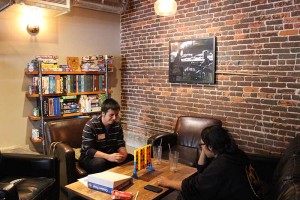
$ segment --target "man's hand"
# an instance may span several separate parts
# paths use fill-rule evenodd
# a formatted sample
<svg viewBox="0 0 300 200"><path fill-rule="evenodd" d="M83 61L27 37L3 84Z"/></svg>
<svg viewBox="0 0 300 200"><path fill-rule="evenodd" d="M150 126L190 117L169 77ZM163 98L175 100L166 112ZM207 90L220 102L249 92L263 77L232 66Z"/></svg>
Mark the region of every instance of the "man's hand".
<svg viewBox="0 0 300 200"><path fill-rule="evenodd" d="M162 176L158 178L158 182L157 180L158 185L165 187L169 187L169 184L167 184L171 181L169 179L163 176Z"/></svg>
<svg viewBox="0 0 300 200"><path fill-rule="evenodd" d="M126 148L125 147L121 147L118 149L118 153L122 155L123 156L119 159L119 163L120 163L124 161L126 160L124 159L126 159L128 154Z"/></svg>
<svg viewBox="0 0 300 200"><path fill-rule="evenodd" d="M119 163L123 161L125 159L123 155L119 153L112 153L114 154L109 154L108 158L106 159L111 162L115 162Z"/></svg>
<svg viewBox="0 0 300 200"><path fill-rule="evenodd" d="M181 187L182 183L181 181L174 181L167 178L163 176L162 176L160 177L159 177L157 182L158 184L159 185L165 187L172 188L176 190L181 191Z"/></svg>
<svg viewBox="0 0 300 200"><path fill-rule="evenodd" d="M198 160L198 164L201 165L205 165L206 161L206 156L204 151L202 148L200 156Z"/></svg>

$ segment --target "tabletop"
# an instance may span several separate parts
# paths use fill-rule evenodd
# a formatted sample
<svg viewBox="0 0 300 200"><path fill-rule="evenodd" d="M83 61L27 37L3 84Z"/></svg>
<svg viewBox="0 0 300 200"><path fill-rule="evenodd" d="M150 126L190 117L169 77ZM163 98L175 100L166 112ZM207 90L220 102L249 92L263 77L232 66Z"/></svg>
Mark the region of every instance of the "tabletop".
<svg viewBox="0 0 300 200"><path fill-rule="evenodd" d="M175 172L171 172L169 168L169 160L162 160L161 164L153 164L154 172L147 169L138 170L137 174L139 178L137 179L133 179L133 184L126 188L125 191L132 193L134 200L137 193L138 192L137 200L141 200L158 199L166 194L171 189L158 186L157 181L160 176L164 176L172 180L176 180L181 181L195 173L196 173L197 169L195 168L178 163L178 170ZM107 200L111 200L111 195L88 188L84 184L78 181L65 186L69 190L73 193L82 197L92 200L96 199ZM133 162L129 162L111 169L107 171L110 171L131 176L133 175ZM159 193L152 192L144 189L144 186L149 184L160 187L164 190Z"/></svg>

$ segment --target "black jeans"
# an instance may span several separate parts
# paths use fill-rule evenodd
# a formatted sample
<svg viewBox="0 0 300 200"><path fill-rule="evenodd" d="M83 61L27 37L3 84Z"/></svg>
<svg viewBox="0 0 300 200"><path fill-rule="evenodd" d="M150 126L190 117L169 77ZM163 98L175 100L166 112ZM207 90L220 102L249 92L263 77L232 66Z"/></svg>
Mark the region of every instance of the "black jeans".
<svg viewBox="0 0 300 200"><path fill-rule="evenodd" d="M133 160L134 158L135 157L131 154L128 154L125 160L121 163L111 162L105 159L101 158L90 158L86 157L86 158L80 160L80 166L84 168L87 172L89 174L96 173L100 172L105 171L112 168L125 163Z"/></svg>

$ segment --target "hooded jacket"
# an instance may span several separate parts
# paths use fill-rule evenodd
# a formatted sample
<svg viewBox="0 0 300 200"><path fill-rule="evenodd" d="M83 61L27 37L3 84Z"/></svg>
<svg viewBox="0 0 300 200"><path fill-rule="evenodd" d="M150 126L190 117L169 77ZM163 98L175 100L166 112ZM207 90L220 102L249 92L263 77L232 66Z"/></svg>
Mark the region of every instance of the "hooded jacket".
<svg viewBox="0 0 300 200"><path fill-rule="evenodd" d="M244 152L238 149L232 153L224 153L220 155L213 159L208 165L204 166L198 165L198 172L192 176L187 178L183 180L182 185L181 199L188 200L255 200L259 199L254 193L249 183L245 169L249 164L248 158Z"/></svg>

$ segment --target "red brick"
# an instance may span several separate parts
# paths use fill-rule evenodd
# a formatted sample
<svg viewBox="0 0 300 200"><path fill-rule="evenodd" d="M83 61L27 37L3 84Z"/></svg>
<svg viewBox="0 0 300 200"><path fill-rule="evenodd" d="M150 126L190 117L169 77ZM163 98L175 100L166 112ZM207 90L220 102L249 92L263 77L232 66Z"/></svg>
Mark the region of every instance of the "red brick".
<svg viewBox="0 0 300 200"><path fill-rule="evenodd" d="M298 35L299 33L299 31L297 30L283 30L285 31L281 31L280 30L279 35L283 36L288 35Z"/></svg>
<svg viewBox="0 0 300 200"><path fill-rule="evenodd" d="M231 133L241 147L248 152L270 155L278 155L282 153L287 143L299 130L299 85L298 81L300 66L299 56L300 48L299 28L300 24L299 12L295 9L300 6L300 1L291 2L259 0L241 2L233 6L227 2L213 0L209 5L205 2L192 0L179 3L179 9L174 17L159 17L154 15L153 6L154 0L149 2L134 0L129 10L121 16L121 43L122 77L120 81L122 85L122 117L123 121L154 127L162 127L171 131L175 127L176 118L181 115L191 115L221 118L225 127L230 128ZM216 46L216 85L168 83L169 51L169 41L200 38L213 36L217 38ZM136 128L127 125L126 131L142 134L155 134L143 128ZM258 77L252 74L261 74Z"/></svg>

